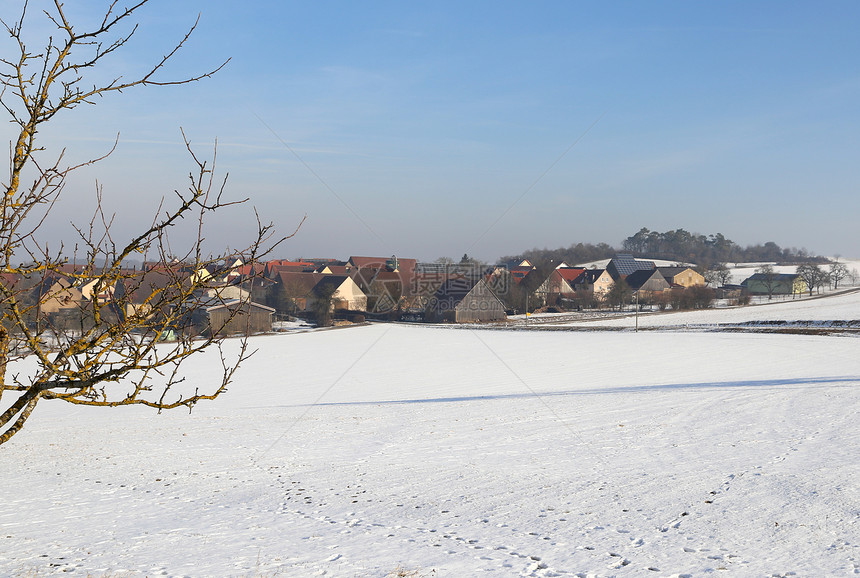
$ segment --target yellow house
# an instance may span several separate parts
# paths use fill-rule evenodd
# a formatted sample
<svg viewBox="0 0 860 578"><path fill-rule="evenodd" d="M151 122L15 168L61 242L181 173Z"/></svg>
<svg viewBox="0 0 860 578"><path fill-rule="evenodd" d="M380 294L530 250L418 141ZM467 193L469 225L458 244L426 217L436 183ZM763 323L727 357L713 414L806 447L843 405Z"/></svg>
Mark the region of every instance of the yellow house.
<svg viewBox="0 0 860 578"><path fill-rule="evenodd" d="M695 286L705 286L705 281L704 276L689 267L658 267L658 270L670 285L675 285L687 288Z"/></svg>
<svg viewBox="0 0 860 578"><path fill-rule="evenodd" d="M609 272L605 269L590 269L586 271L586 288L590 288L595 296L600 297L604 296L610 289L614 281Z"/></svg>
<svg viewBox="0 0 860 578"><path fill-rule="evenodd" d="M36 289L36 298L39 302L39 311L45 314L56 313L61 310L73 308L81 306L82 296L81 291L73 285L69 279L64 277L57 279L49 279L42 282Z"/></svg>

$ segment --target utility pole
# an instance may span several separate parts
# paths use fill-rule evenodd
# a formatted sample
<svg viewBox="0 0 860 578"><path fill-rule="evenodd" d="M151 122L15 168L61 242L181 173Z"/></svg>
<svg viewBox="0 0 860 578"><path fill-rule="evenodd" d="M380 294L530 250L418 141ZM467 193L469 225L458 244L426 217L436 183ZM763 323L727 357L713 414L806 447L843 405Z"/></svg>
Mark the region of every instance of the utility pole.
<svg viewBox="0 0 860 578"><path fill-rule="evenodd" d="M638 289L635 293L636 299L635 320L635 332L638 332L638 324L639 302L639 298Z"/></svg>

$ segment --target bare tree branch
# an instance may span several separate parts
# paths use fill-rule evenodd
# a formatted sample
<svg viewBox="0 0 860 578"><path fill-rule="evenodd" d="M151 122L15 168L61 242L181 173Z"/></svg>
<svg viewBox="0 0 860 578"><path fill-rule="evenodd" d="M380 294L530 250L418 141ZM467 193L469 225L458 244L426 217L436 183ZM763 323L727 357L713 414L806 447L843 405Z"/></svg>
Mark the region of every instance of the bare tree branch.
<svg viewBox="0 0 860 578"><path fill-rule="evenodd" d="M202 74L175 80L163 80L159 75L196 30L200 17L174 46L140 76L92 84L86 79L107 58L126 46L138 28L130 20L149 0L119 9L115 0L107 5L100 23L90 30L78 30L67 18L62 1L56 0L44 14L57 31L37 54L26 47L22 33L29 16L26 0L18 20L1 24L19 51L0 60L0 104L18 132L10 144L9 179L0 188L0 382L0 445L19 432L41 399L104 407L139 404L160 410L192 406L224 393L240 364L254 353L248 349L249 323L232 356L222 347L224 337L250 302L241 299L218 324L204 319L208 307L229 303L219 292L233 261L253 264L295 233L277 239L272 224L264 224L256 213L257 231L245 247L212 255L205 250L204 225L211 214L248 201L226 199L226 177L216 181L217 142L210 160L201 160L183 131L182 135L193 166L187 188L169 202L163 198L148 225L121 242L113 229L114 217L104 211L102 186L96 184L96 209L86 226L73 225L77 237L69 257L64 246L50 247L40 239L41 230L72 172L103 160L116 149L118 138L104 155L75 165L65 165L65 149L51 157L36 140L42 128L59 114L102 96L134 87L186 84L210 77L230 60ZM208 350L218 353L222 369L221 381L211 384L187 383L181 369L188 358ZM196 227L196 238L177 256L171 249L170 231L186 219ZM39 368L28 374L7 376L7 363L28 356L33 358ZM131 257L144 260L140 269L126 267Z"/></svg>

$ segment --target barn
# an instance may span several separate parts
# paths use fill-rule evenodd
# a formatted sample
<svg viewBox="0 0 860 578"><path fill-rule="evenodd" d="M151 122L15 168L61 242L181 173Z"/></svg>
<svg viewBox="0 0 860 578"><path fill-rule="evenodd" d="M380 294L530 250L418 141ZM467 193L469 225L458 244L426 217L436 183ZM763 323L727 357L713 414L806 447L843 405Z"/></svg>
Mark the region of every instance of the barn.
<svg viewBox="0 0 860 578"><path fill-rule="evenodd" d="M230 300L206 308L205 311L208 317L208 325L209 331L220 336L233 334L266 332L271 331L274 309L258 303L239 300Z"/></svg>
<svg viewBox="0 0 860 578"><path fill-rule="evenodd" d="M496 321L506 319L505 306L482 277L476 281L463 277L456 277L448 280L442 284L429 304L425 317L427 321L438 322L471 323Z"/></svg>

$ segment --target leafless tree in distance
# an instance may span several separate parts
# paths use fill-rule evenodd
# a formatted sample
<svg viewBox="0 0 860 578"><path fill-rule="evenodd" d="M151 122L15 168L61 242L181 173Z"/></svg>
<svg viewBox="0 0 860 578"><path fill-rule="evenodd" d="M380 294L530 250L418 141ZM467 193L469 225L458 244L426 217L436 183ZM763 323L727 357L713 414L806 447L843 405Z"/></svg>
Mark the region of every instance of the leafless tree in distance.
<svg viewBox="0 0 860 578"><path fill-rule="evenodd" d="M828 273L830 281L833 285L833 289L838 289L839 282L849 276L849 271L847 267L844 263L834 262L830 264Z"/></svg>
<svg viewBox="0 0 860 578"><path fill-rule="evenodd" d="M828 282L828 273L816 264L812 263L805 263L797 266L797 275L803 280L806 285L809 295L812 296L814 291L819 288L824 284Z"/></svg>

